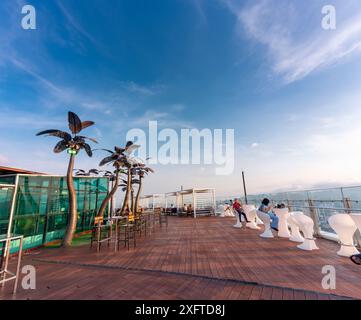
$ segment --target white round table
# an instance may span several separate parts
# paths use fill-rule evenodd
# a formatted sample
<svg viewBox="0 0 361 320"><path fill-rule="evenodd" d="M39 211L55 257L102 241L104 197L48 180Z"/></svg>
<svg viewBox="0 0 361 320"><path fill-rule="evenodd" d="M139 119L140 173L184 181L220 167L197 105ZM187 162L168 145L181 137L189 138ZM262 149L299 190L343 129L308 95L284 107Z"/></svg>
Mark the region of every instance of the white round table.
<svg viewBox="0 0 361 320"><path fill-rule="evenodd" d="M354 244L353 236L357 228L356 224L350 215L343 213L341 214L335 214L331 216L328 220L329 225L335 232L339 238L341 247L337 253L339 256L348 257L359 253Z"/></svg>
<svg viewBox="0 0 361 320"><path fill-rule="evenodd" d="M288 227L287 219L289 216L289 212L288 208L284 208L280 209L275 208L274 211L274 212L277 216L279 218L278 227L278 236L284 238L290 238L291 235L290 234Z"/></svg>

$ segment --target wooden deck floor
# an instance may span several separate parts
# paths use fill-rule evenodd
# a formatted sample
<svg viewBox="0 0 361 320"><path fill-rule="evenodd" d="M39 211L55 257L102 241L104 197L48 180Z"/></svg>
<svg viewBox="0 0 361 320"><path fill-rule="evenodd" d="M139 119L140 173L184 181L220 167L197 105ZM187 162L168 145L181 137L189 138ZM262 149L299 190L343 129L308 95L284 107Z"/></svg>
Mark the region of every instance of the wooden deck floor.
<svg viewBox="0 0 361 320"><path fill-rule="evenodd" d="M19 287L16 299L204 299L341 299L347 297L361 299L361 268L353 264L347 259L336 256L338 244L324 240L317 240L320 251L307 252L297 249L296 244L284 239L263 239L259 237L260 231L233 228L234 221L230 218L202 218L196 219L171 217L168 228L159 229L149 237L138 240L137 248L129 251L125 249L115 253L112 249L104 249L98 254L85 246L65 250L61 249L43 249L27 254L22 263L36 266L37 273L37 290L24 290ZM321 284L323 276L322 267L326 265L333 265L336 270L336 290L323 290ZM0 294L1 299L12 299L10 292L11 283Z"/></svg>

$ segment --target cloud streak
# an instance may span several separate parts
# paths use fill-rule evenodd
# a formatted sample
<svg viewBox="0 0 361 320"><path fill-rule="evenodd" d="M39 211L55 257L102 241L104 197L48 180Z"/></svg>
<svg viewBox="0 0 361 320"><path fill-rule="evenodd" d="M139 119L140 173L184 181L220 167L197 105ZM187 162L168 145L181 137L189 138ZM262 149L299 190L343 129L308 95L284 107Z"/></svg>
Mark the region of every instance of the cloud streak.
<svg viewBox="0 0 361 320"><path fill-rule="evenodd" d="M361 52L361 10L359 6L348 10L338 10L343 4L338 1L337 12L337 30L327 31L321 28L322 17L321 12L322 4L318 0L319 6L313 3L311 12L306 6L312 5L301 2L292 2L284 0L278 1L263 0L244 6L239 5L239 2L232 0L222 0L237 18L237 30L241 35L245 32L248 38L267 47L272 70L275 75L282 77L286 84L301 80L316 71L324 69L342 61L347 57Z"/></svg>

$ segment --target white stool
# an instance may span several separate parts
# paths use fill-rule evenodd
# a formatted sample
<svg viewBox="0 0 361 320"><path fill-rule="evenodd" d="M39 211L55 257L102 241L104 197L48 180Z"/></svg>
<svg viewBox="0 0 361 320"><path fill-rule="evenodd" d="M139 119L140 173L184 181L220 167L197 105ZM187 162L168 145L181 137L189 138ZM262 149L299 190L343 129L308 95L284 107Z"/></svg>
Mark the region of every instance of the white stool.
<svg viewBox="0 0 361 320"><path fill-rule="evenodd" d="M257 212L254 206L248 205L244 205L243 208L249 222L245 226L251 229L258 230L261 228L257 226L256 222Z"/></svg>
<svg viewBox="0 0 361 320"><path fill-rule="evenodd" d="M313 236L314 232L314 224L313 220L309 217L305 215L294 215L294 220L303 234L305 239L303 243L297 246L297 248L308 251L315 250L319 249L316 244Z"/></svg>
<svg viewBox="0 0 361 320"><path fill-rule="evenodd" d="M220 215L218 216L222 217L225 217L225 206L223 205L219 205L218 209L219 208Z"/></svg>
<svg viewBox="0 0 361 320"><path fill-rule="evenodd" d="M242 228L242 226L239 216L238 212L235 212L236 220L236 224L232 227L237 228Z"/></svg>
<svg viewBox="0 0 361 320"><path fill-rule="evenodd" d="M270 227L271 220L269 215L263 212L259 211L257 211L257 214L258 216L262 221L265 227L264 233L260 234L260 237L265 238L274 238L274 236L272 232L271 225Z"/></svg>
<svg viewBox="0 0 361 320"><path fill-rule="evenodd" d="M288 223L291 229L291 235L289 239L290 241L297 242L304 242L305 240L301 234L297 223L294 219L294 216L299 215L303 215L303 212L291 212L287 220Z"/></svg>
<svg viewBox="0 0 361 320"><path fill-rule="evenodd" d="M242 208L245 214L246 215L249 222L246 225L246 227L253 229L258 229L255 220L256 222L256 213L252 213L250 217L250 212L251 212L257 209L255 207L254 205L242 205Z"/></svg>
<svg viewBox="0 0 361 320"><path fill-rule="evenodd" d="M350 215L346 214L335 214L328 219L328 222L332 229L335 231L339 238L341 245L340 249L337 253L339 256L348 257L359 253L354 244L353 237L354 234L357 229L357 227L353 219Z"/></svg>
<svg viewBox="0 0 361 320"><path fill-rule="evenodd" d="M289 209L287 208L283 208L281 209L275 208L274 211L279 220L278 225L278 236L284 238L290 238L290 236L291 236L288 228L287 219L289 215Z"/></svg>

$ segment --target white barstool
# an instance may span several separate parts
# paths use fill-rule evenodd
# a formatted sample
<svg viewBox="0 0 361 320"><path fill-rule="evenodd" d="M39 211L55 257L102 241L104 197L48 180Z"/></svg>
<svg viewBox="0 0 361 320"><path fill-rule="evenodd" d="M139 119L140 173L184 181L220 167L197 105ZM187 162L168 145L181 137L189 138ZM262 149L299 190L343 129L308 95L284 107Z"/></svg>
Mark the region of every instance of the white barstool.
<svg viewBox="0 0 361 320"><path fill-rule="evenodd" d="M359 253L354 244L353 237L354 234L357 229L357 226L351 216L347 214L335 214L328 219L328 222L332 229L335 231L339 238L341 246L339 251L337 253L339 256L348 257Z"/></svg>
<svg viewBox="0 0 361 320"><path fill-rule="evenodd" d="M245 226L251 229L258 230L261 228L259 227L258 227L256 223L257 211L254 205L243 205L242 207L246 215L249 222Z"/></svg>
<svg viewBox="0 0 361 320"><path fill-rule="evenodd" d="M274 238L274 236L272 232L271 225L270 226L271 221L270 216L267 214L258 210L257 212L257 216L261 219L263 223L265 228L263 233L259 235L261 236L259 237L266 238Z"/></svg>
<svg viewBox="0 0 361 320"><path fill-rule="evenodd" d="M225 206L223 205L219 205L218 209L219 208L220 215L218 216L222 217L225 217Z"/></svg>
<svg viewBox="0 0 361 320"><path fill-rule="evenodd" d="M279 220L278 225L278 236L284 238L290 238L290 236L291 236L288 228L287 219L289 215L289 209L287 208L277 209L279 208L274 208L273 210Z"/></svg>
<svg viewBox="0 0 361 320"><path fill-rule="evenodd" d="M313 220L309 217L305 215L294 215L294 220L303 234L305 239L303 243L297 246L297 248L308 251L315 250L319 249L316 244L313 236L314 234L314 224Z"/></svg>
<svg viewBox="0 0 361 320"><path fill-rule="evenodd" d="M232 226L235 228L242 228L242 226L239 216L238 212L235 212L236 222L236 224Z"/></svg>
<svg viewBox="0 0 361 320"><path fill-rule="evenodd" d="M303 215L303 212L290 212L289 216L287 219L287 221L291 229L291 235L289 239L290 241L297 242L304 242L305 240L301 234L297 223L294 218L294 216L299 215Z"/></svg>

